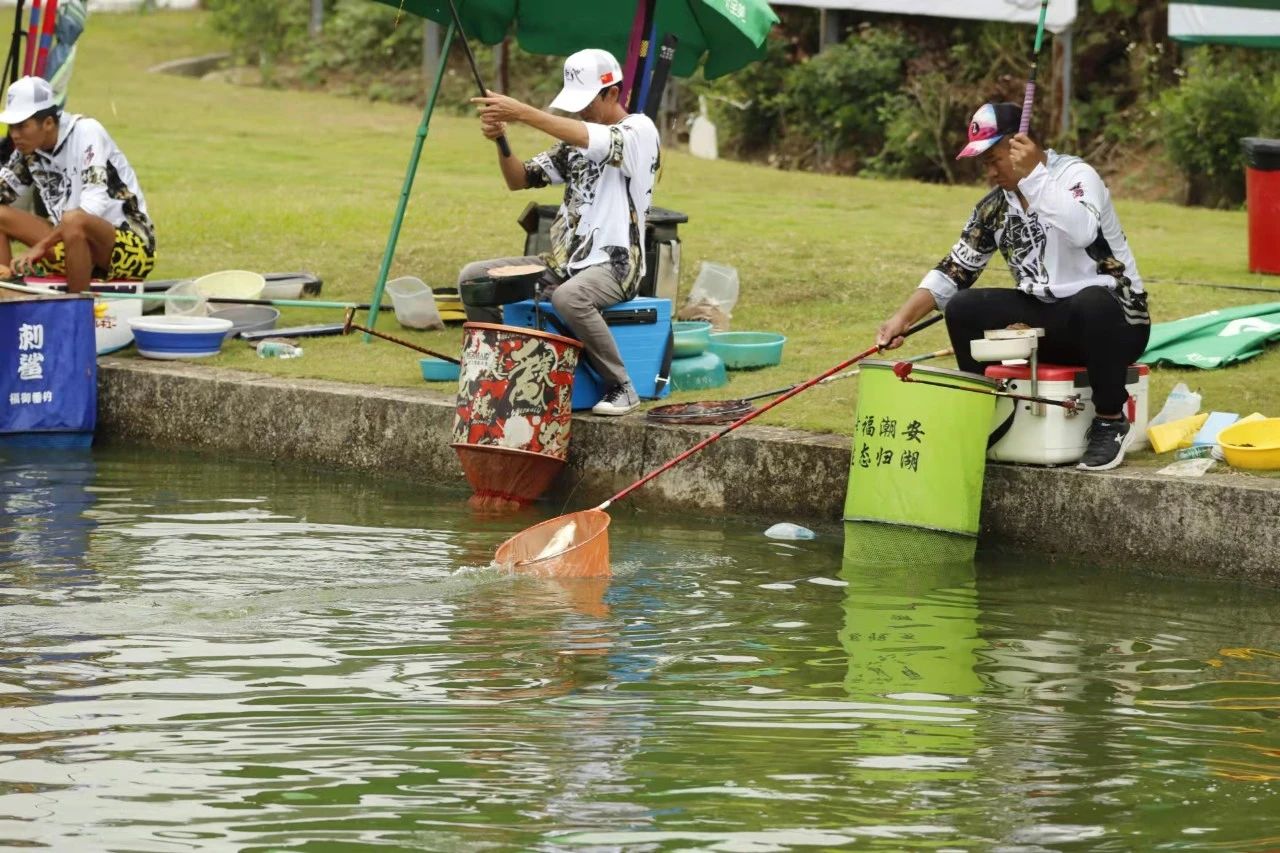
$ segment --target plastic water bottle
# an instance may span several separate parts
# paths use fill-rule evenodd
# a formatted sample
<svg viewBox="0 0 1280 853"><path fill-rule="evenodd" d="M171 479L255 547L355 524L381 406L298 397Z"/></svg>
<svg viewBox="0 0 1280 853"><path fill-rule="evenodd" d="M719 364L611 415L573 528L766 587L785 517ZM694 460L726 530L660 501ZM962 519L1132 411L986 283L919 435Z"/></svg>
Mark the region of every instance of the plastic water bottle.
<svg viewBox="0 0 1280 853"><path fill-rule="evenodd" d="M256 346L257 355L261 358L270 358L289 359L303 356L303 349L287 342L276 340L262 340Z"/></svg>
<svg viewBox="0 0 1280 853"><path fill-rule="evenodd" d="M1191 447L1180 449L1174 454L1175 459L1180 460L1203 458L1212 458L1216 446L1212 445L1193 445Z"/></svg>
<svg viewBox="0 0 1280 853"><path fill-rule="evenodd" d="M774 524L763 533L768 538L783 540L810 540L816 538L816 534L810 529L788 522Z"/></svg>

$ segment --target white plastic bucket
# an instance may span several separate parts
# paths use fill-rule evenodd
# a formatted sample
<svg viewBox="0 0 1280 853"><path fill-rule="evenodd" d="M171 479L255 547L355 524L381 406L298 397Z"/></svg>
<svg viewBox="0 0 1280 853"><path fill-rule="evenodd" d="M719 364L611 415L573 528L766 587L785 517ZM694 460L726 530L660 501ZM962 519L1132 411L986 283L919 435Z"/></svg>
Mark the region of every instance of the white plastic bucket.
<svg viewBox="0 0 1280 853"><path fill-rule="evenodd" d="M444 329L444 324L435 303L434 294L426 284L416 277L407 276L394 279L386 284L386 293L391 297L397 321L404 327L415 329Z"/></svg>

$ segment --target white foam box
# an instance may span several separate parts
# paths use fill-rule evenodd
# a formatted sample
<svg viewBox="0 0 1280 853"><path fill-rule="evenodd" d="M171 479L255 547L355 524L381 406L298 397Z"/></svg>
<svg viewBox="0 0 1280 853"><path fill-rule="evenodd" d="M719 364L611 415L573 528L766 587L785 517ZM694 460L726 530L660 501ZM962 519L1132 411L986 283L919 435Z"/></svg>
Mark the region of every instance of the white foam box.
<svg viewBox="0 0 1280 853"><path fill-rule="evenodd" d="M1013 411L1013 420L1006 434L988 450L988 458L997 461L1042 465L1059 465L1078 462L1087 445L1086 432L1095 414L1087 371L1083 367L1040 364L1038 368L1038 396L1062 401L1077 394L1086 407L1073 415L1061 406L1045 405L1041 415L1032 414L1033 404L1024 401L1004 399L998 400L992 427L993 432L1007 421ZM1133 433L1130 450L1145 445L1149 402L1149 368L1144 365L1130 366L1126 384L1129 395L1124 411ZM1031 395L1030 367L1024 364L993 365L986 368L985 374L989 379L1005 380L1008 392Z"/></svg>
<svg viewBox="0 0 1280 853"><path fill-rule="evenodd" d="M647 399L661 398L670 394L668 352L672 344L672 300L638 296L603 311L606 321L618 345L624 366L640 397ZM550 301L543 299L536 310L532 299L503 306L504 325L538 329L554 334L573 336L559 319ZM590 408L601 399L606 389L602 388L594 371L589 369L582 358L575 373L571 407L576 411Z"/></svg>

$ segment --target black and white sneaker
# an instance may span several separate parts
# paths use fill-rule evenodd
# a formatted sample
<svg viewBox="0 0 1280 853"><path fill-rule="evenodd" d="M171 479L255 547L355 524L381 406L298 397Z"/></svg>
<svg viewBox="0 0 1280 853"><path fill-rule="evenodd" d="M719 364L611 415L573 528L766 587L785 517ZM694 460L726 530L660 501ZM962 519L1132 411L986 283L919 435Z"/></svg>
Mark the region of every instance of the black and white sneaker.
<svg viewBox="0 0 1280 853"><path fill-rule="evenodd" d="M635 388L632 383L628 381L612 388L592 409L592 414L608 416L619 416L628 414L639 406L640 400Z"/></svg>
<svg viewBox="0 0 1280 853"><path fill-rule="evenodd" d="M1131 428L1128 420L1122 417L1118 419L1107 419L1095 417L1087 433L1088 445L1077 467L1083 470L1100 471L1113 469L1122 463L1128 446L1132 438Z"/></svg>

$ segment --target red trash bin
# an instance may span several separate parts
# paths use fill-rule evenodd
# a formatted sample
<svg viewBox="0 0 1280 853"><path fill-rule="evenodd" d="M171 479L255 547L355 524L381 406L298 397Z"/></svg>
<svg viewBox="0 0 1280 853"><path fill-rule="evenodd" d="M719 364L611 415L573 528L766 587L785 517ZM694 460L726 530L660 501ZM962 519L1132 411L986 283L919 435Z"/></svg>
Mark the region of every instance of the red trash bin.
<svg viewBox="0 0 1280 853"><path fill-rule="evenodd" d="M1256 273L1280 274L1280 140L1257 138L1243 138L1241 143L1246 159L1246 183L1249 229L1249 270Z"/></svg>

